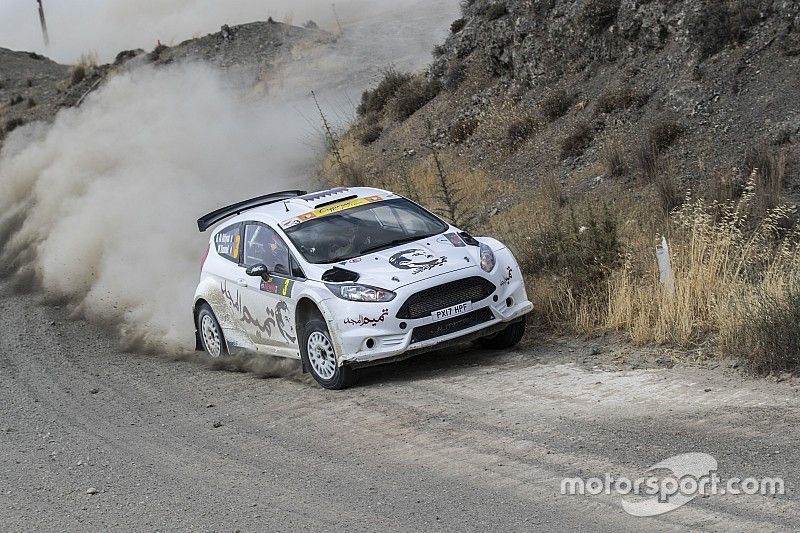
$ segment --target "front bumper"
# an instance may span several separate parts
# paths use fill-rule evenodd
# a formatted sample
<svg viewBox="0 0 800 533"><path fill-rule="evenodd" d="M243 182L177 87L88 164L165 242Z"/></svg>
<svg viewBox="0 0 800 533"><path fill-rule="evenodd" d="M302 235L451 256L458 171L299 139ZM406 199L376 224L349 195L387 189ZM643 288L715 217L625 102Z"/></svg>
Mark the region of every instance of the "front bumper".
<svg viewBox="0 0 800 533"><path fill-rule="evenodd" d="M510 252L504 249L504 253L496 253L498 263L492 273L485 273L478 267L457 271L432 278L406 286L397 291L397 297L389 303L354 303L335 298L323 301L332 336L336 345L340 365L365 366L371 363L402 358L451 344L489 335L522 318L534 308L528 300L519 267ZM482 300L472 303L472 312L481 316L481 321L473 325L467 321L456 326L456 332L442 327L443 335L438 335L436 327L426 329L437 333L433 338L418 339L427 335L414 334L414 329L445 322L436 320L431 316L415 319L397 319L398 310L409 297L420 290L447 283L471 276L480 276L492 282L496 288L492 294ZM507 272L510 267L512 274L509 280Z"/></svg>

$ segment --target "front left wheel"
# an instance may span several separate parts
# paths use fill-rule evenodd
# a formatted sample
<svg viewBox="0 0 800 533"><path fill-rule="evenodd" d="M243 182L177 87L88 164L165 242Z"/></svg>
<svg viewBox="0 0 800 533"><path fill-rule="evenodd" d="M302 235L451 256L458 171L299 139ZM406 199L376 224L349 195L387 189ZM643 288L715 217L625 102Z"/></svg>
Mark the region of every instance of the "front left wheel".
<svg viewBox="0 0 800 533"><path fill-rule="evenodd" d="M197 315L197 328L202 346L211 357L217 358L228 354L222 330L211 308L208 304L203 304L200 309Z"/></svg>
<svg viewBox="0 0 800 533"><path fill-rule="evenodd" d="M356 380L356 372L347 365L338 366L336 352L325 321L321 319L315 318L306 323L303 332L301 346L302 363L312 376L322 387L332 390L344 389L352 385Z"/></svg>

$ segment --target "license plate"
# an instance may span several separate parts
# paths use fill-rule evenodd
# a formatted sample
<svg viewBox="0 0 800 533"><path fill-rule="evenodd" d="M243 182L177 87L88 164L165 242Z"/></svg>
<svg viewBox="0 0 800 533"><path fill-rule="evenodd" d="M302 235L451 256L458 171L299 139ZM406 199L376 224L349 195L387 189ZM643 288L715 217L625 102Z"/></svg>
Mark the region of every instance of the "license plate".
<svg viewBox="0 0 800 533"><path fill-rule="evenodd" d="M432 315L435 320L440 320L464 314L472 310L472 302L465 302L444 309L438 310L433 312Z"/></svg>

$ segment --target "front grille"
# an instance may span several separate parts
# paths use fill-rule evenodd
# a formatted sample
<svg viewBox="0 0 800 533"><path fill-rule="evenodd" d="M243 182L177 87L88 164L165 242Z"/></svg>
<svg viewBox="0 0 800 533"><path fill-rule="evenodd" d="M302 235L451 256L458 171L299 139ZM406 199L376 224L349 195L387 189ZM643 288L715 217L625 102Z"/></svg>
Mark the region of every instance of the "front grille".
<svg viewBox="0 0 800 533"><path fill-rule="evenodd" d="M488 306L483 308L466 314L430 324L414 328L411 341L412 344L423 341L443 336L459 331L464 330L491 320L495 317Z"/></svg>
<svg viewBox="0 0 800 533"><path fill-rule="evenodd" d="M474 303L484 299L492 294L496 288L494 284L482 277L470 277L441 285L421 291L408 298L398 312L397 318L404 319L416 319L428 316L433 312L466 302Z"/></svg>

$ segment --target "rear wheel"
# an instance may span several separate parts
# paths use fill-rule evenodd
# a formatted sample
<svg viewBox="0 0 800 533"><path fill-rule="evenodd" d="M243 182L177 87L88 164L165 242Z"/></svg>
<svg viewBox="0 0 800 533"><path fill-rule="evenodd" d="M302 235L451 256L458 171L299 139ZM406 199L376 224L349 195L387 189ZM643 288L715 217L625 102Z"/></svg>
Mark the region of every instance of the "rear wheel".
<svg viewBox="0 0 800 533"><path fill-rule="evenodd" d="M506 349L514 347L520 342L524 335L526 327L526 320L523 319L511 324L499 332L490 336L479 339L477 342L481 347L489 349Z"/></svg>
<svg viewBox="0 0 800 533"><path fill-rule="evenodd" d="M337 360L335 349L326 324L322 319L316 318L308 321L303 329L302 341L300 345L303 365L320 385L327 389L335 390L347 388L356 381L356 372L347 365L339 366Z"/></svg>
<svg viewBox="0 0 800 533"><path fill-rule="evenodd" d="M197 315L197 327L202 345L205 351L212 357L217 358L228 354L222 330L211 308L208 304L203 304L200 309Z"/></svg>

